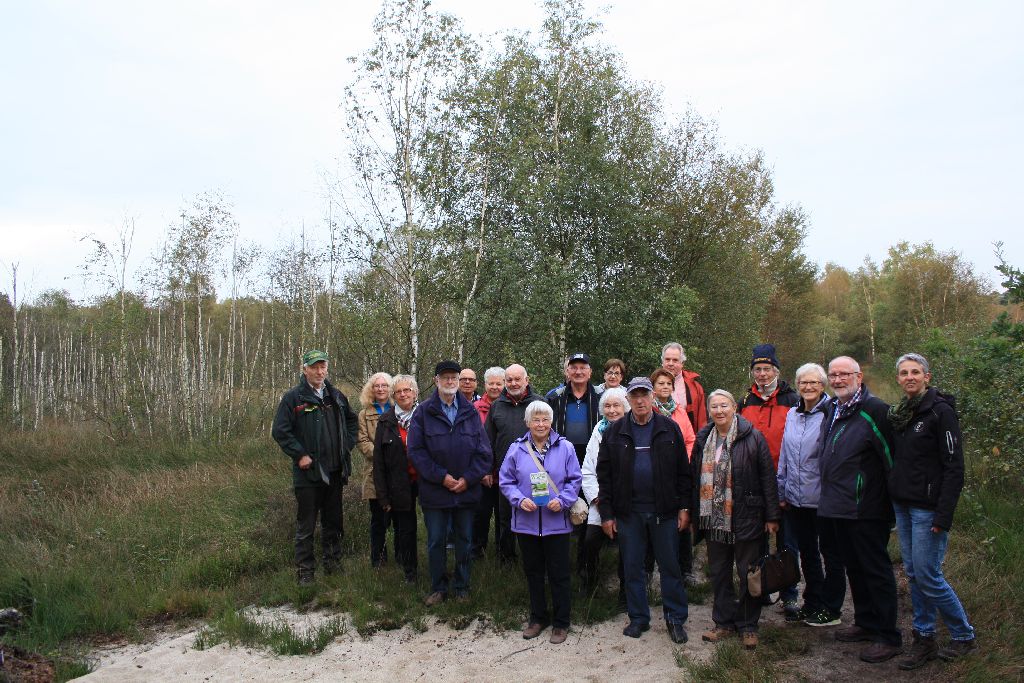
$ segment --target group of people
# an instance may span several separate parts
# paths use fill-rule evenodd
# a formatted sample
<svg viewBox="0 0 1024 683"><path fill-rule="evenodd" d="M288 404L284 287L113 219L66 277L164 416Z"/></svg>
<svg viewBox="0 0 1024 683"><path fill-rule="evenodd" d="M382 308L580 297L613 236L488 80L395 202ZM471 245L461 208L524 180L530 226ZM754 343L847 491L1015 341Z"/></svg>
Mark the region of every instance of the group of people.
<svg viewBox="0 0 1024 683"><path fill-rule="evenodd" d="M763 598L747 591L747 569L769 550L769 537L798 556L804 580L803 605L795 585L781 593L786 620L816 627L840 626L847 581L854 605L853 623L834 632L837 641L869 643L859 657L870 664L886 661L904 652L897 616L896 581L886 546L894 523L913 602L913 643L898 666L912 670L937 657L952 660L975 649L974 631L960 602L942 572L948 534L963 483L962 442L953 398L933 388L927 359L907 353L895 365L903 399L891 407L867 390L857 361L841 355L824 368L813 362L797 368L794 388L781 378L775 346L763 343L752 350L749 385L740 401L724 388L705 393L698 374L686 369L685 348L672 341L662 349L661 368L626 382L626 363L614 358L603 364L604 383L593 386L590 356L579 352L565 359L565 382L543 396L533 390L525 366L489 367L480 396L475 372L451 360L436 364L433 391L423 402L414 376L375 373L363 387L359 414L327 379L328 359L321 350L304 353L300 383L281 398L272 434L292 463L297 510L296 561L300 585L314 581L313 531L320 516L324 573L338 571L342 528L341 489L351 474L350 450L354 447L367 459L362 494L370 509L370 562L375 567L387 562L386 530L394 527L394 557L409 583L417 582L417 499L426 531L430 585L425 605L469 598L472 559L486 553L493 521L495 555L506 564L521 559L530 601L523 638L535 638L550 626L550 643L563 643L570 627L572 595L571 538L577 537L576 566L583 587L596 586L601 548L617 544L619 585L628 618L623 634L638 639L651 625L647 586L657 561L666 630L673 643L687 642L687 589L700 581L693 569L694 545L704 540L713 596L712 625L701 637L711 643L738 636L747 649L756 648ZM937 615L945 622L951 640L941 649L937 643ZM448 549L454 549L454 572L447 572Z"/></svg>

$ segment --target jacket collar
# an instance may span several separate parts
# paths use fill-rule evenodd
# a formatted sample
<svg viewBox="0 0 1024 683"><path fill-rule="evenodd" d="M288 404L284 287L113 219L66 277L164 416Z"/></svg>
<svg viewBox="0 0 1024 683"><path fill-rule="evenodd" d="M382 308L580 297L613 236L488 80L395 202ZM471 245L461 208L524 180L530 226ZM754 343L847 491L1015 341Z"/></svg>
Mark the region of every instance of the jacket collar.
<svg viewBox="0 0 1024 683"><path fill-rule="evenodd" d="M796 411L800 414L813 414L817 412L823 412L827 410L828 406L832 399L833 398L823 391L822 396L816 404L812 407L810 411L806 410L804 405L802 397L797 405Z"/></svg>

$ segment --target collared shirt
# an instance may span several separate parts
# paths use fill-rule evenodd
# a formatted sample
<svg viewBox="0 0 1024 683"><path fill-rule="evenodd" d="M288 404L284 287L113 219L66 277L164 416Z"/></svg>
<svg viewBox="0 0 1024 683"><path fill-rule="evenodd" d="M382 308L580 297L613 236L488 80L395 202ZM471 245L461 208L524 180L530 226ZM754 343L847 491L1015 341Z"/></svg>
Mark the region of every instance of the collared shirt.
<svg viewBox="0 0 1024 683"><path fill-rule="evenodd" d="M854 404L859 401L862 393L863 383L857 390L850 400L845 403L841 403L838 397L834 397L831 401L835 404L835 408L829 428L829 432L830 434L835 422L847 406Z"/></svg>
<svg viewBox="0 0 1024 683"><path fill-rule="evenodd" d="M685 377L681 371L679 374L674 377L674 382L672 396L678 406L685 412L687 406Z"/></svg>
<svg viewBox="0 0 1024 683"><path fill-rule="evenodd" d="M442 397L440 401L442 410L451 424L454 425L458 411L458 406L457 395L449 406Z"/></svg>

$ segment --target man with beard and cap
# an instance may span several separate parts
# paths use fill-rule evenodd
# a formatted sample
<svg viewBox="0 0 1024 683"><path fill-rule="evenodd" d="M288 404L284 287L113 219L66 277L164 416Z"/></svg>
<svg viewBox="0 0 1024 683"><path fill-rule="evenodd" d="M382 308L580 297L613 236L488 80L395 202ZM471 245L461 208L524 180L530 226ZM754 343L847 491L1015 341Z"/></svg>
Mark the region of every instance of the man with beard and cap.
<svg viewBox="0 0 1024 683"><path fill-rule="evenodd" d="M458 600L467 600L469 596L471 560L471 541L474 516L480 496L482 478L491 471L492 455L476 409L458 390L460 366L456 361L443 361L436 366L434 379L437 387L433 395L419 406L411 418L408 434L408 454L418 476L420 501L427 533L427 545L431 587L425 602L426 606L435 606L446 600L450 589ZM455 573L451 586L446 572L447 556L446 540L449 523L454 527Z"/></svg>

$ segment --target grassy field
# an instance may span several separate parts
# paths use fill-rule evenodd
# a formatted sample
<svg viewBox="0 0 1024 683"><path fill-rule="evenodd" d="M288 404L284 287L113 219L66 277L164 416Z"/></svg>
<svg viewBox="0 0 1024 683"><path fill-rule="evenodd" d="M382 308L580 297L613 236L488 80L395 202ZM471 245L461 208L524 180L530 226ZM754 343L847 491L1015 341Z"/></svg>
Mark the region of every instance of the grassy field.
<svg viewBox="0 0 1024 683"><path fill-rule="evenodd" d="M428 612L459 628L484 615L497 630L519 628L528 602L519 567L503 568L490 558L474 564L474 598L467 604L447 603L429 612L420 601L428 586L421 533L421 584L410 590L393 564L378 572L369 568L366 532L369 518L356 484L346 488L345 571L307 588L297 587L292 566L293 503L288 463L269 441L252 439L220 445L163 441L118 443L98 434L62 428L33 433L0 434L0 608L14 605L28 614L24 625L1 642L42 653L58 662L58 678L65 679L88 671L82 655L92 642L137 636L148 623L203 618L209 623L196 644L204 646L223 641L265 646L282 655L318 652L344 627L337 620L308 635L254 623L239 612L243 607L289 604L301 609L325 608L351 614L354 627L363 634L410 625L425 627ZM981 653L948 672L966 680L1016 679L1024 675L1024 536L1019 490L980 491L968 486L953 530L946 570L978 629ZM782 632L766 635L756 657L740 656L723 647L713 667L687 671L697 677L718 680L772 680L785 676L777 661L798 654L802 644ZM600 589L596 595L577 597L573 621L586 624L615 616L615 595ZM605 553L606 570L612 574L613 553ZM701 602L705 591L690 596Z"/></svg>

